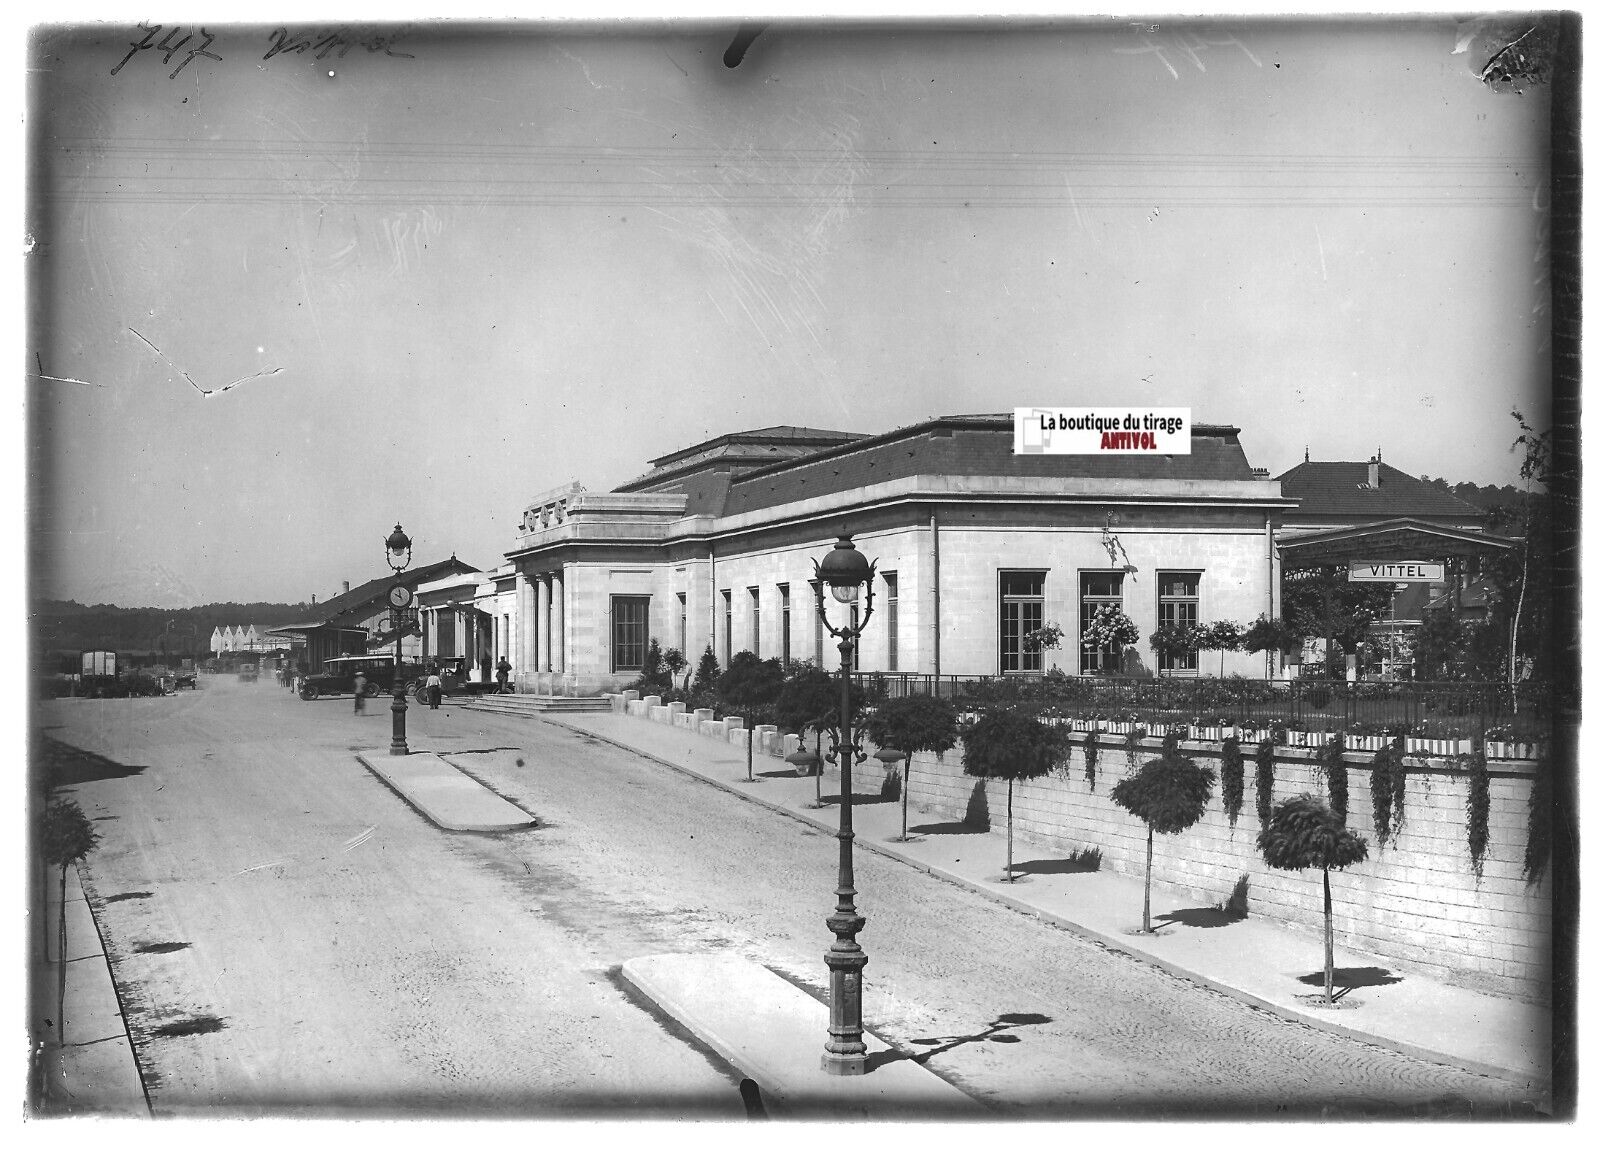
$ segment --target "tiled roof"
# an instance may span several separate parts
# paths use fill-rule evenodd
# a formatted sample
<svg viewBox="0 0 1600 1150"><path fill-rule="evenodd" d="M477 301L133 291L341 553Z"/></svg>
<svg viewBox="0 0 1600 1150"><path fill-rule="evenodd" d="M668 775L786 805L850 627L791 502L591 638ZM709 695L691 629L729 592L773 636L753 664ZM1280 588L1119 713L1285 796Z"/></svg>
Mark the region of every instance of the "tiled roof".
<svg viewBox="0 0 1600 1150"><path fill-rule="evenodd" d="M807 458L775 464L733 478L722 514L733 515L921 474L1123 479L1252 480L1254 475L1238 439L1237 427L1197 424L1192 426L1190 455L1018 455L1013 452L1012 413L944 417L821 451Z"/></svg>
<svg viewBox="0 0 1600 1150"><path fill-rule="evenodd" d="M322 603L315 604L312 613L300 620L277 625L281 627L314 625L332 621L355 613L385 599L388 589L398 581L413 589L420 583L456 572L471 572L479 570L453 557L449 559L409 570L397 578L392 574L371 580Z"/></svg>
<svg viewBox="0 0 1600 1150"><path fill-rule="evenodd" d="M729 434L651 460L651 470L615 488L619 492L644 492L687 495L687 514L721 514L731 478L753 469L801 458L838 445L868 437L862 434L783 425Z"/></svg>
<svg viewBox="0 0 1600 1150"><path fill-rule="evenodd" d="M1482 521L1485 512L1453 495L1384 463L1377 463L1379 482L1377 488L1368 488L1369 464L1365 462L1305 462L1278 476L1285 497L1300 500L1300 507L1290 516L1331 516L1363 519L1407 518Z"/></svg>

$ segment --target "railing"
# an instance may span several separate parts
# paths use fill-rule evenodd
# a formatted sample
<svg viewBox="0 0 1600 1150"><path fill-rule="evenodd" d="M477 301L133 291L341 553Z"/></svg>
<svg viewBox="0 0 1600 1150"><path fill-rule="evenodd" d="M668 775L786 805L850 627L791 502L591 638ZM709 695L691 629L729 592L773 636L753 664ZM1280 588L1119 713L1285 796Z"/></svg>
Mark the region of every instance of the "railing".
<svg viewBox="0 0 1600 1150"><path fill-rule="evenodd" d="M1374 734L1402 729L1431 737L1480 739L1496 729L1508 731L1508 740L1538 741L1549 732L1551 717L1549 693L1542 684L1491 682L1418 682L1227 679L1166 677L1145 679L1054 676L944 676L862 672L853 677L862 700L936 694L975 711L998 705L1015 706L1047 715L1170 723L1196 721L1263 728L1276 724L1299 730Z"/></svg>

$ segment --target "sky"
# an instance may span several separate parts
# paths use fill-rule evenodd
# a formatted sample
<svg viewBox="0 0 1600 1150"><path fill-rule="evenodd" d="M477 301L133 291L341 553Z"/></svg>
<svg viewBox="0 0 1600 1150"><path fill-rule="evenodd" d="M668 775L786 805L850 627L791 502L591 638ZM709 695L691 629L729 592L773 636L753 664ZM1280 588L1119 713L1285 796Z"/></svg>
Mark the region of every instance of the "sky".
<svg viewBox="0 0 1600 1150"><path fill-rule="evenodd" d="M1460 51L1453 17L1396 17L862 25L775 22L734 69L723 65L735 20L561 27L500 24L356 27L349 52L315 58L327 26L210 24L151 36L128 24L34 28L28 57L27 470L35 595L133 606L320 599L383 573L383 539L398 520L415 540L416 563L457 556L487 570L513 546L523 506L572 479L602 491L646 471L650 459L728 431L784 424L878 433L940 415L1038 405L1191 407L1195 421L1238 425L1250 463L1278 475L1302 460L1366 459L1375 452L1401 471L1483 484L1516 483L1513 406L1548 422L1547 91L1495 94L1474 78L1484 52Z"/></svg>

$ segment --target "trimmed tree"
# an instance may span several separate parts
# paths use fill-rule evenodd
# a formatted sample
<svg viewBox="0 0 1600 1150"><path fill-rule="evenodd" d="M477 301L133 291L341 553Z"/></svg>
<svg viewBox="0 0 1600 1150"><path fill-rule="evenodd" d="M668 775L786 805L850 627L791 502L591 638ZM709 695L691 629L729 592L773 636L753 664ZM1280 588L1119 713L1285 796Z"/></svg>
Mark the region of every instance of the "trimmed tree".
<svg viewBox="0 0 1600 1150"><path fill-rule="evenodd" d="M59 886L60 894L57 936L58 959L57 1012L57 1041L64 1046L66 1041L65 1017L67 934L66 889L68 868L82 862L98 843L99 836L77 802L69 798L50 799L45 809L42 844L45 863L60 868Z"/></svg>
<svg viewBox="0 0 1600 1150"><path fill-rule="evenodd" d="M1320 867L1323 877L1325 953L1324 958L1324 1001L1331 1005L1333 1001L1334 955L1330 869L1342 869L1367 859L1367 841L1346 828L1339 816L1314 795L1303 794L1284 800L1274 808L1270 822L1258 832L1257 843L1266 864L1276 869L1296 871Z"/></svg>
<svg viewBox="0 0 1600 1150"><path fill-rule="evenodd" d="M718 682L718 692L727 709L744 717L747 733L747 781L753 781L753 763L754 727L768 721L785 683L784 670L780 660L773 658L763 660L748 650L734 655Z"/></svg>
<svg viewBox="0 0 1600 1150"><path fill-rule="evenodd" d="M1174 738L1169 739L1160 757L1144 764L1134 773L1116 783L1111 792L1111 800L1147 824L1147 860L1144 891L1143 933L1151 934L1150 899L1153 859L1153 837L1155 833L1177 834L1193 826L1203 815L1216 781L1214 768L1200 766L1179 751Z"/></svg>
<svg viewBox="0 0 1600 1150"><path fill-rule="evenodd" d="M838 743L840 686L834 677L814 666L804 664L789 675L779 692L772 711L773 720L782 732L799 734L803 750L805 731L816 731L819 758L816 774L816 806L822 806L821 736L826 731L834 743Z"/></svg>
<svg viewBox="0 0 1600 1150"><path fill-rule="evenodd" d="M988 712L962 730L961 737L964 744L964 774L979 778L1004 778L1007 783L1007 880L1014 882L1013 857L1013 797L1015 781L1041 777L1050 771L1054 758L1054 741L1048 728L1032 716L1014 710L997 708Z"/></svg>
<svg viewBox="0 0 1600 1150"><path fill-rule="evenodd" d="M1219 666L1218 678L1224 677L1226 652L1240 650L1244 633L1237 623L1227 620L1220 620L1210 624L1202 625L1197 628L1198 645L1201 650L1218 651L1221 655Z"/></svg>
<svg viewBox="0 0 1600 1150"><path fill-rule="evenodd" d="M862 724L863 733L882 750L895 750L905 754L901 769L902 842L907 836L909 779L911 771L911 755L917 752L945 753L954 746L961 733L955 707L947 699L932 695L910 695L887 701L875 708Z"/></svg>

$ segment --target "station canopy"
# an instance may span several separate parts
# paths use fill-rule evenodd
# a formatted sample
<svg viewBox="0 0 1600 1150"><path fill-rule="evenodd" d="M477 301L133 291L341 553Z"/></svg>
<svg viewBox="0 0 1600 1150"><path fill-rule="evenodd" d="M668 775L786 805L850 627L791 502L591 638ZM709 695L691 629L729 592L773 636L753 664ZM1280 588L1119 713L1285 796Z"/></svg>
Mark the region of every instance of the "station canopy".
<svg viewBox="0 0 1600 1150"><path fill-rule="evenodd" d="M1397 519L1279 538L1278 545L1283 570L1288 571L1355 562L1435 561L1480 558L1514 549L1521 540L1452 527L1412 518Z"/></svg>

